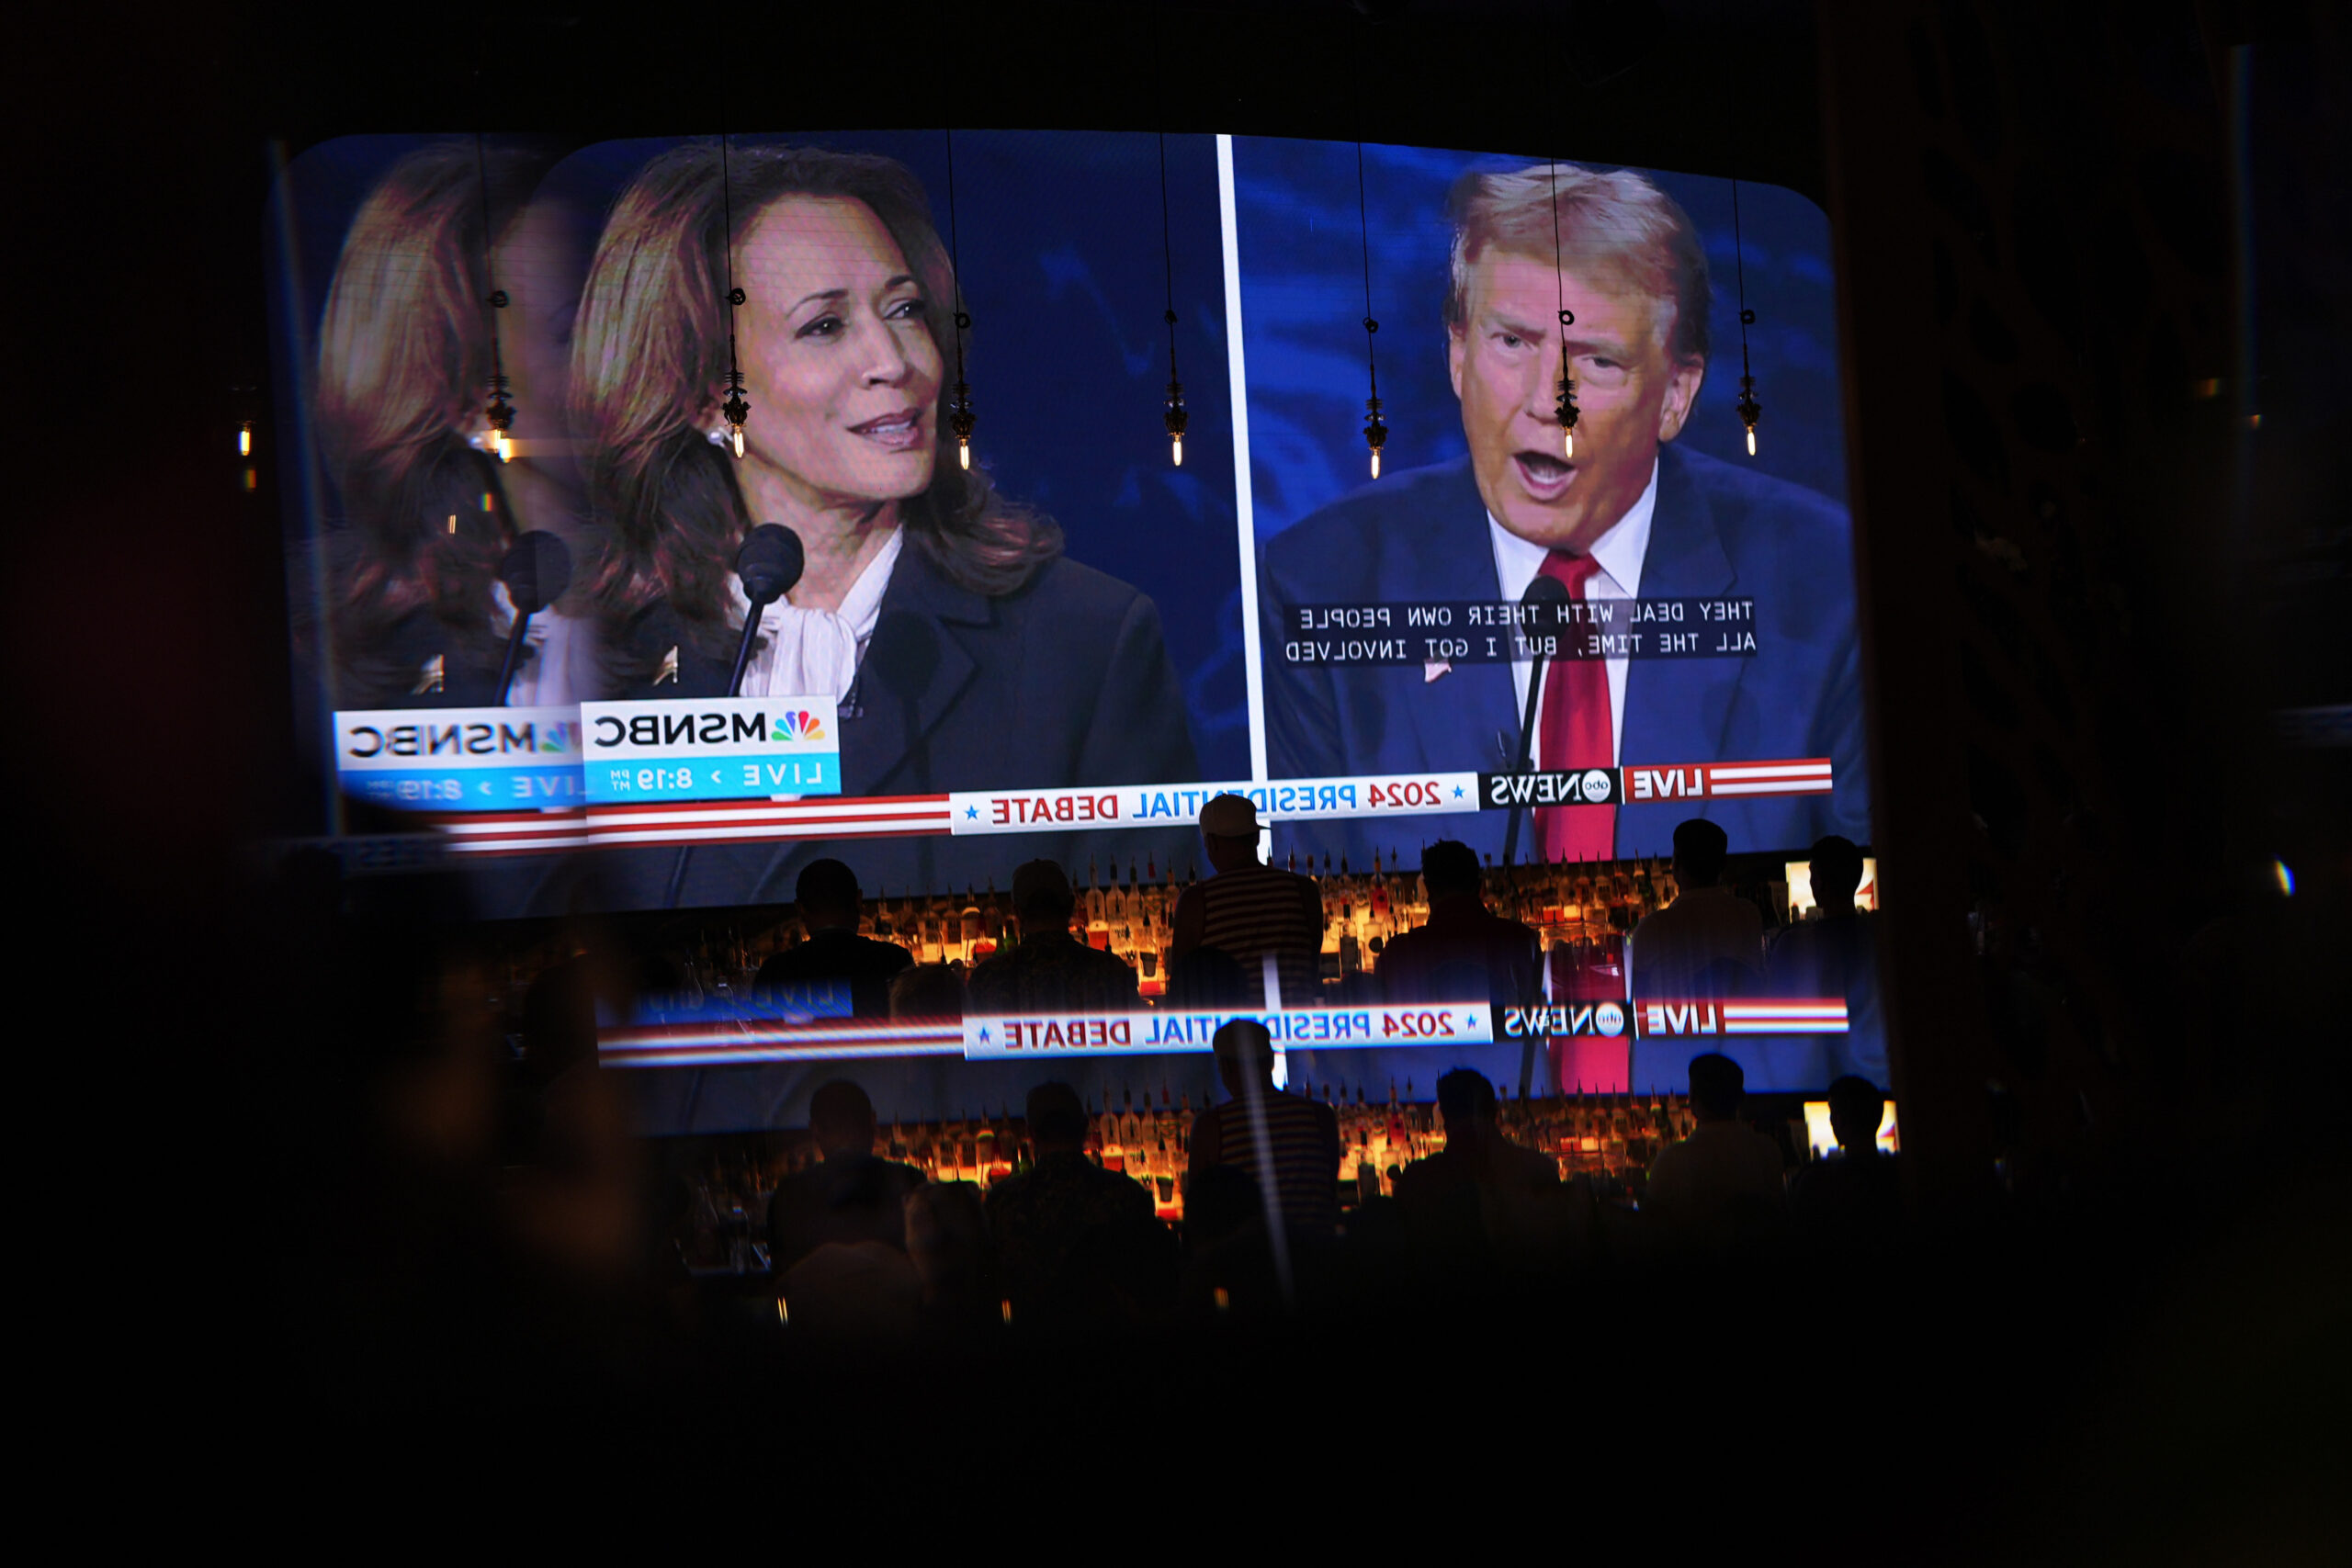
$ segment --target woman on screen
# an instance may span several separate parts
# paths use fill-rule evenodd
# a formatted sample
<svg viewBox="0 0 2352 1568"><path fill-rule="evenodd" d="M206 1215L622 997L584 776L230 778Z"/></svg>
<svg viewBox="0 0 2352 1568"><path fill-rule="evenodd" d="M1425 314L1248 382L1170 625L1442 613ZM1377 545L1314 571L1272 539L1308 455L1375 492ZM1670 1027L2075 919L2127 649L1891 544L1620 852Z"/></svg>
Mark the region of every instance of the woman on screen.
<svg viewBox="0 0 2352 1568"><path fill-rule="evenodd" d="M334 495L322 541L326 649L322 662L337 708L491 705L499 703L498 676L514 608L497 572L507 549L528 529L575 536L580 489L561 433L570 333L584 248L562 203L529 200L546 161L529 152L453 141L423 148L391 165L358 209L341 250L321 321L315 404L319 446ZM576 667L592 661L580 624L552 608L533 618L530 647L506 695L515 705L573 703ZM498 312L500 358L517 412L509 458L501 461L486 418L492 351L483 222L487 207L494 247L487 264L513 304Z"/></svg>
<svg viewBox="0 0 2352 1568"><path fill-rule="evenodd" d="M731 233L718 146L687 144L652 160L618 197L591 267L574 341L573 419L601 543L588 582L606 626L611 696L645 698L723 694L747 608L731 565L749 527L778 522L799 536L808 564L786 600L768 607L743 694L841 698L843 792L851 795L1190 779L1195 767L1183 700L1150 598L1064 557L1058 525L996 493L983 470L963 468L944 429L956 285L921 185L904 165L879 156L788 147L731 149ZM752 408L739 460L720 420L731 333ZM725 298L731 250L732 274L747 298L730 315Z"/></svg>

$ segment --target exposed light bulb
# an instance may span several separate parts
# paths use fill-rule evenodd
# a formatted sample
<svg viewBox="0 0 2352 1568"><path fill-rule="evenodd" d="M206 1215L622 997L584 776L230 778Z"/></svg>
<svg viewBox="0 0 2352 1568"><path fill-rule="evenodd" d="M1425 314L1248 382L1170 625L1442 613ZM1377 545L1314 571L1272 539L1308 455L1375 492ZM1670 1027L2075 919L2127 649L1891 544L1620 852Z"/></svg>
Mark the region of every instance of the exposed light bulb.
<svg viewBox="0 0 2352 1568"><path fill-rule="evenodd" d="M503 429L495 432L495 448L497 456L502 464L511 462L512 451L512 441L508 432Z"/></svg>
<svg viewBox="0 0 2352 1568"><path fill-rule="evenodd" d="M1378 448L1374 448L1371 451L1370 459L1370 474L1373 479L1380 478L1381 468L1381 454Z"/></svg>
<svg viewBox="0 0 2352 1568"><path fill-rule="evenodd" d="M1179 435L1172 438L1172 455L1174 466L1181 467L1183 459L1182 437Z"/></svg>
<svg viewBox="0 0 2352 1568"><path fill-rule="evenodd" d="M1574 453L1574 438L1572 427L1564 427L1564 457L1573 460Z"/></svg>
<svg viewBox="0 0 2352 1568"><path fill-rule="evenodd" d="M246 421L242 423L238 437L238 452L241 457L251 455L253 444L252 421Z"/></svg>
<svg viewBox="0 0 2352 1568"><path fill-rule="evenodd" d="M734 457L740 460L745 456L746 446L743 426L738 424L731 427L730 441L731 449Z"/></svg>
<svg viewBox="0 0 2352 1568"><path fill-rule="evenodd" d="M1747 428L1747 454L1753 457L1757 453L1757 445L1755 429L1752 425Z"/></svg>
<svg viewBox="0 0 2352 1568"><path fill-rule="evenodd" d="M971 464L971 456L967 438L959 437L959 460L961 468L965 470L969 470Z"/></svg>

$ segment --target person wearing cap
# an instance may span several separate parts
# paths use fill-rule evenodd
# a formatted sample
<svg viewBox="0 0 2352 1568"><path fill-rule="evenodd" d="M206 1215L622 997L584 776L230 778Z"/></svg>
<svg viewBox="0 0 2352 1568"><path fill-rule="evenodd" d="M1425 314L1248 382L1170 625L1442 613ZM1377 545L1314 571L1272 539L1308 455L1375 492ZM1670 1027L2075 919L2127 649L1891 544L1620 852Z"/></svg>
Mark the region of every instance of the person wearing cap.
<svg viewBox="0 0 2352 1568"><path fill-rule="evenodd" d="M1170 960L1179 961L1198 949L1216 949L1233 958L1254 988L1268 956L1275 959L1283 1006L1317 1005L1321 1000L1320 959L1324 918L1319 889L1311 878L1264 865L1258 859L1259 823L1254 806L1247 797L1226 793L1210 798L1198 818L1213 876L1184 890L1173 918Z"/></svg>
<svg viewBox="0 0 2352 1568"><path fill-rule="evenodd" d="M1121 1010L1139 1006L1136 972L1121 959L1074 938L1069 925L1076 900L1067 875L1057 862L1040 859L1023 863L1014 873L1011 896L1021 941L978 964L967 978L966 1008L972 1013L1013 1013Z"/></svg>
<svg viewBox="0 0 2352 1568"><path fill-rule="evenodd" d="M1341 1154L1336 1112L1330 1105L1277 1089L1272 1081L1273 1051L1267 1027L1253 1018L1230 1020L1215 1033L1213 1044L1219 1078L1230 1098L1196 1115L1189 1140L1188 1190L1210 1168L1237 1167L1252 1177L1269 1205L1269 1220L1278 1216L1293 1240L1325 1241L1331 1237L1338 1223L1338 1180Z"/></svg>

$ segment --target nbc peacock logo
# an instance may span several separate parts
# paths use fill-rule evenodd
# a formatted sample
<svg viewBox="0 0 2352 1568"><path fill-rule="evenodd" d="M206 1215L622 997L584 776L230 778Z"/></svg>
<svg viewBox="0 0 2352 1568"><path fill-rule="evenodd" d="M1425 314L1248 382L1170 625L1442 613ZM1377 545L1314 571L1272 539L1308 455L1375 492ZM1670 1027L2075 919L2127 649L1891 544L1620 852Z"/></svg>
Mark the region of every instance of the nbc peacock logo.
<svg viewBox="0 0 2352 1568"><path fill-rule="evenodd" d="M788 711L777 717L771 739L786 742L806 742L824 739L824 734L820 719L809 711Z"/></svg>
<svg viewBox="0 0 2352 1568"><path fill-rule="evenodd" d="M540 733L538 750L542 752L560 753L574 749L575 741L575 727L570 724L559 722L547 726Z"/></svg>

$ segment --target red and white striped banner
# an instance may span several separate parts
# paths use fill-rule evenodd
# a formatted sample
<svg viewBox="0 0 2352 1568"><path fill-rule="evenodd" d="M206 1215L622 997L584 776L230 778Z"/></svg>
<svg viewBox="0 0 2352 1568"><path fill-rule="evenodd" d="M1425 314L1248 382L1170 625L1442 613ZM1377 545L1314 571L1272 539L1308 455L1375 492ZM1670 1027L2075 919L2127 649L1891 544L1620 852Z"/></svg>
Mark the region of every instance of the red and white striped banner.
<svg viewBox="0 0 2352 1568"><path fill-rule="evenodd" d="M958 1018L786 1021L750 1019L601 1029L599 1032L599 1062L605 1066L695 1066L806 1060L842 1060L922 1055L964 1055L964 1026Z"/></svg>
<svg viewBox="0 0 2352 1568"><path fill-rule="evenodd" d="M1708 795L1712 796L1763 795L1831 793L1833 787L1832 762L1828 758L1788 761L1709 763L1706 767Z"/></svg>
<svg viewBox="0 0 2352 1568"><path fill-rule="evenodd" d="M1424 788L1408 799L1394 780L1369 778L1218 786L1151 785L1012 792L1001 796L939 794L878 797L813 796L792 800L635 802L539 812L434 814L427 818L449 835L452 853L506 854L566 849L923 836L1082 827L1090 829L1189 826L1211 787L1268 795L1261 818L1272 822L1314 817L1370 818L1478 808L1477 774L1444 775L1439 780L1464 784L1463 790ZM1833 788L1833 763L1826 758L1622 768L1618 796L1625 804L1679 799L1828 794Z"/></svg>
<svg viewBox="0 0 2352 1568"><path fill-rule="evenodd" d="M507 855L585 848L593 843L582 807L493 813L431 814L428 819L447 836L449 852L474 855Z"/></svg>

